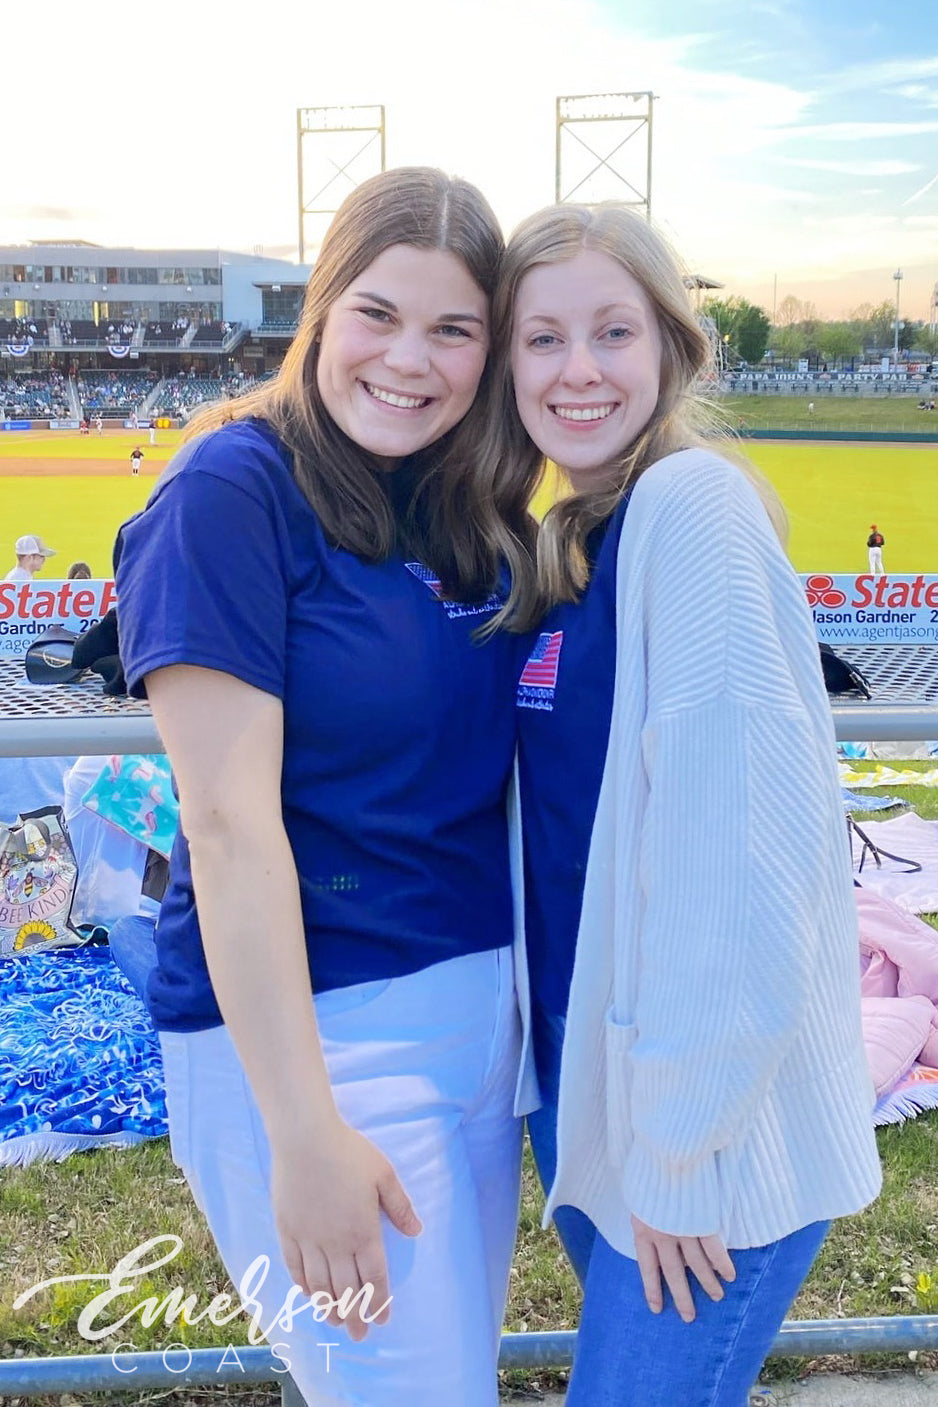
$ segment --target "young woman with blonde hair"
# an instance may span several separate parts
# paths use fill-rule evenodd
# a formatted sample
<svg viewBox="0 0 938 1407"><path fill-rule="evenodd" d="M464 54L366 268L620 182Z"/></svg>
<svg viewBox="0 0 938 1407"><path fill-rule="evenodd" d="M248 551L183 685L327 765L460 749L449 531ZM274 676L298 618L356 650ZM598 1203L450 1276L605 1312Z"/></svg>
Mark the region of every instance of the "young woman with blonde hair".
<svg viewBox="0 0 938 1407"><path fill-rule="evenodd" d="M675 260L655 230L623 207L559 207L533 215L510 237L496 300L500 428L532 474L548 459L561 466L574 492L546 515L538 543L539 591L526 602L527 620L541 631L520 678L517 696L532 1046L543 1102L529 1126L549 1205L586 1289L568 1407L740 1407L832 1218L857 1211L877 1194L880 1176L871 1118L873 1097L860 1032L858 937L829 706L804 593L781 545L784 516L768 484L715 441L696 391L711 356ZM799 799L797 821L778 824L778 767Z"/></svg>

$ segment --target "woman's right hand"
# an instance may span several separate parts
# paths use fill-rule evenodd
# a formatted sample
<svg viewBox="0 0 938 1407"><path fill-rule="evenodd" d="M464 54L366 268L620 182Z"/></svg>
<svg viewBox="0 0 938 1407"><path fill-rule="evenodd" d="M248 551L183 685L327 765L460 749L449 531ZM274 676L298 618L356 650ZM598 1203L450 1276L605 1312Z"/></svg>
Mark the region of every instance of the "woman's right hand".
<svg viewBox="0 0 938 1407"><path fill-rule="evenodd" d="M632 1214L631 1219L635 1242L636 1255L647 1304L653 1313L660 1313L664 1306L663 1282L667 1285L678 1313L684 1322L691 1323L696 1316L692 1292L687 1276L688 1271L693 1273L710 1300L719 1301L725 1296L719 1277L728 1282L735 1280L735 1268L723 1241L716 1235L679 1237L655 1229Z"/></svg>
<svg viewBox="0 0 938 1407"><path fill-rule="evenodd" d="M362 1310L376 1324L388 1321L391 1296L380 1218L381 1211L401 1234L415 1237L423 1227L391 1163L372 1142L337 1116L326 1134L321 1129L316 1137L283 1142L272 1148L272 1201L276 1224L287 1267L294 1280L308 1296L323 1292L347 1305L367 1285L373 1286L370 1298L366 1294L345 1318L335 1308L323 1322L345 1328L353 1342L363 1339L370 1324L360 1316Z"/></svg>

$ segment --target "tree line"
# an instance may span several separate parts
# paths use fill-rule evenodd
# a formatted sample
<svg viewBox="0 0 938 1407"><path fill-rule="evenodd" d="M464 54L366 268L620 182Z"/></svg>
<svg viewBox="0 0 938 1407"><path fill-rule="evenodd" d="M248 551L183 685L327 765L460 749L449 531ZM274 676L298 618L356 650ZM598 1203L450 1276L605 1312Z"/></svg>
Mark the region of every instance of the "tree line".
<svg viewBox="0 0 938 1407"><path fill-rule="evenodd" d="M774 325L764 309L739 296L704 299L700 312L711 320L727 361L731 363L738 358L752 365L760 363L769 349L776 361L790 362L802 358L836 364L845 360L862 359L869 353L885 354L893 348L895 336L895 305L887 301L875 305L862 303L846 319L826 321L820 318L814 304L788 295L778 306ZM938 358L938 335L930 331L927 323L910 320L899 320L899 347L901 352L919 353L927 360Z"/></svg>

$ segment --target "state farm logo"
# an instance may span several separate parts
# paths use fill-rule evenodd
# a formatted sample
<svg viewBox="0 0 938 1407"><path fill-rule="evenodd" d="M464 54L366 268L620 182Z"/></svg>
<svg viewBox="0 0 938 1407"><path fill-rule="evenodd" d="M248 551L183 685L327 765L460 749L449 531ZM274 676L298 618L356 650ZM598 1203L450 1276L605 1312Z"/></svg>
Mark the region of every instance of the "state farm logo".
<svg viewBox="0 0 938 1407"><path fill-rule="evenodd" d="M832 608L841 607L847 603L847 595L835 586L832 576L824 574L808 576L805 587L808 604L812 606L823 606Z"/></svg>

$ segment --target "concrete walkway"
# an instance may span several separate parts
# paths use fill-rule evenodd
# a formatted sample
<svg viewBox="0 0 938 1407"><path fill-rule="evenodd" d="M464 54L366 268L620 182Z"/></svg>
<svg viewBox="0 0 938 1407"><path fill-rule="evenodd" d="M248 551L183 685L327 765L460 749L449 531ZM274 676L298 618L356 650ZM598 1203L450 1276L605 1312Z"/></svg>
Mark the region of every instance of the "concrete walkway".
<svg viewBox="0 0 938 1407"><path fill-rule="evenodd" d="M938 1373L930 1372L917 1374L912 1372L893 1371L885 1373L857 1376L817 1373L800 1382L774 1386L753 1395L750 1407L938 1407Z"/></svg>
<svg viewBox="0 0 938 1407"><path fill-rule="evenodd" d="M857 1376L817 1373L802 1381L760 1389L754 1392L750 1400L750 1407L938 1407L938 1372L908 1373L895 1371L887 1373ZM505 1407L559 1407L563 1407L565 1397L552 1394L542 1398L516 1398L506 1400Z"/></svg>

